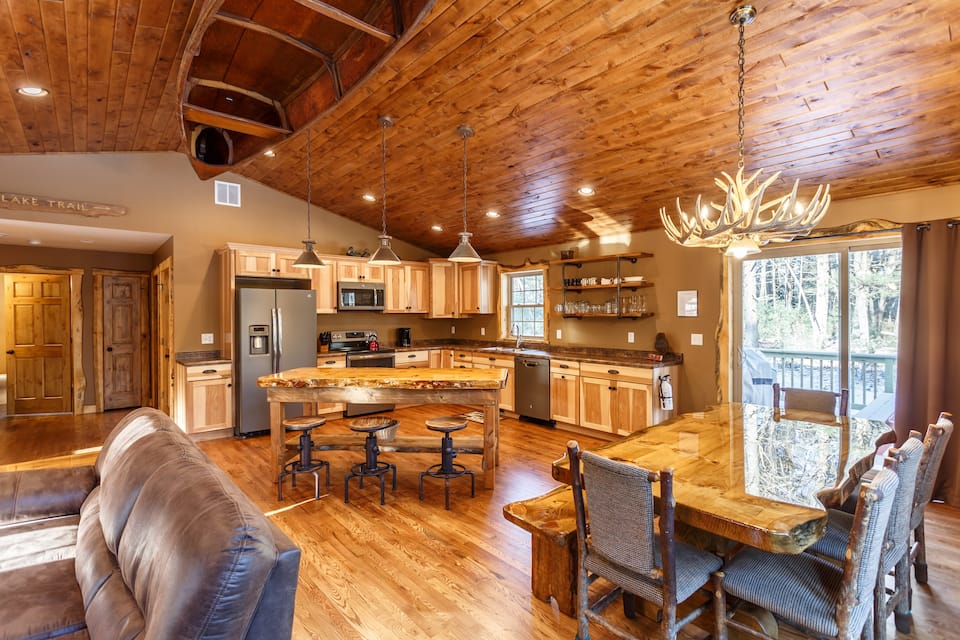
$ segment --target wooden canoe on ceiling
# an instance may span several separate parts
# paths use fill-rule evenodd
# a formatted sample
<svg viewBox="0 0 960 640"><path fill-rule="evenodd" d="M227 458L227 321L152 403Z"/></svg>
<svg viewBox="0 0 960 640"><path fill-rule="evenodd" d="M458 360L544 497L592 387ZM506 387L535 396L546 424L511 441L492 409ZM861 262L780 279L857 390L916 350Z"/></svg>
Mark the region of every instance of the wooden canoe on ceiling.
<svg viewBox="0 0 960 640"><path fill-rule="evenodd" d="M280 142L334 106L394 51L402 36L411 31L432 6L434 0L206 0L186 46L178 77L182 126L189 157L198 176L205 180Z"/></svg>

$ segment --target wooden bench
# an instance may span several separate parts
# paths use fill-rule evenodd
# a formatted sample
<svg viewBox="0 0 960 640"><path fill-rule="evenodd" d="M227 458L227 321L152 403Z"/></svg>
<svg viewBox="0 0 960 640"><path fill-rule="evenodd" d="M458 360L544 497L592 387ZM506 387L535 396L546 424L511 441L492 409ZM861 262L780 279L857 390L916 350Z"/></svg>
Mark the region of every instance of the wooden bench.
<svg viewBox="0 0 960 640"><path fill-rule="evenodd" d="M554 598L560 611L572 617L576 617L578 559L576 519L572 491L569 486L561 486L543 495L507 504L503 508L504 518L532 533L531 568L531 586L534 595L544 601Z"/></svg>

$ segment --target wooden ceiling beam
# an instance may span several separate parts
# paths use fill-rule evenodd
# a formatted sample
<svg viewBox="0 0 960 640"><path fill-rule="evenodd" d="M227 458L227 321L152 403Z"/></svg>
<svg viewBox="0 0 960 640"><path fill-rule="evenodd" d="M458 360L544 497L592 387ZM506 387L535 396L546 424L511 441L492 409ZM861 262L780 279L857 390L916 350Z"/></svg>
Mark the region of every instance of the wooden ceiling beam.
<svg viewBox="0 0 960 640"><path fill-rule="evenodd" d="M294 0L299 4L327 17L373 36L388 43L392 43L397 39L394 35L386 32L320 0Z"/></svg>
<svg viewBox="0 0 960 640"><path fill-rule="evenodd" d="M292 132L286 128L273 126L190 104L186 102L183 107L184 120L221 128L262 138L270 138L282 135L288 135Z"/></svg>
<svg viewBox="0 0 960 640"><path fill-rule="evenodd" d="M318 49L309 43L243 17L220 11L214 15L216 20L242 28L263 34L287 44L320 59L329 66L334 64L332 54Z"/></svg>

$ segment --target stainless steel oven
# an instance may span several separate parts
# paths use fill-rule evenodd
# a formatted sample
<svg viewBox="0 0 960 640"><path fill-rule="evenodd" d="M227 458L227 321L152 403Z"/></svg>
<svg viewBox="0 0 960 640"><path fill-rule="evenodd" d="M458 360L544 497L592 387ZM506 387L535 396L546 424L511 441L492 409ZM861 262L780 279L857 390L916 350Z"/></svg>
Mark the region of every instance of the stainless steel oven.
<svg viewBox="0 0 960 640"><path fill-rule="evenodd" d="M353 330L349 331L330 331L330 352L344 352L346 356L346 367L351 368L361 367L390 368L395 367L395 352L391 349L370 350L370 344L378 344L376 332L371 330ZM348 403L345 408L344 417L351 417L373 413L393 410L396 406L392 404L368 404Z"/></svg>

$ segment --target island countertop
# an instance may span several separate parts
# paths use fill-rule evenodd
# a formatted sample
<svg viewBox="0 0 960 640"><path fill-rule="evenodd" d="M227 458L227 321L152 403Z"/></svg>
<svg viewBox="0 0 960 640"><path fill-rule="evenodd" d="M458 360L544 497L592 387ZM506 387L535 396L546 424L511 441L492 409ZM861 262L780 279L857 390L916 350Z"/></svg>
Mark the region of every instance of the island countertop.
<svg viewBox="0 0 960 640"><path fill-rule="evenodd" d="M417 368L398 369L382 368L314 368L306 367L258 377L258 386L268 388L272 387L301 388L358 387L385 389L431 389L435 390L456 389L500 389L504 387L508 373L505 369Z"/></svg>

